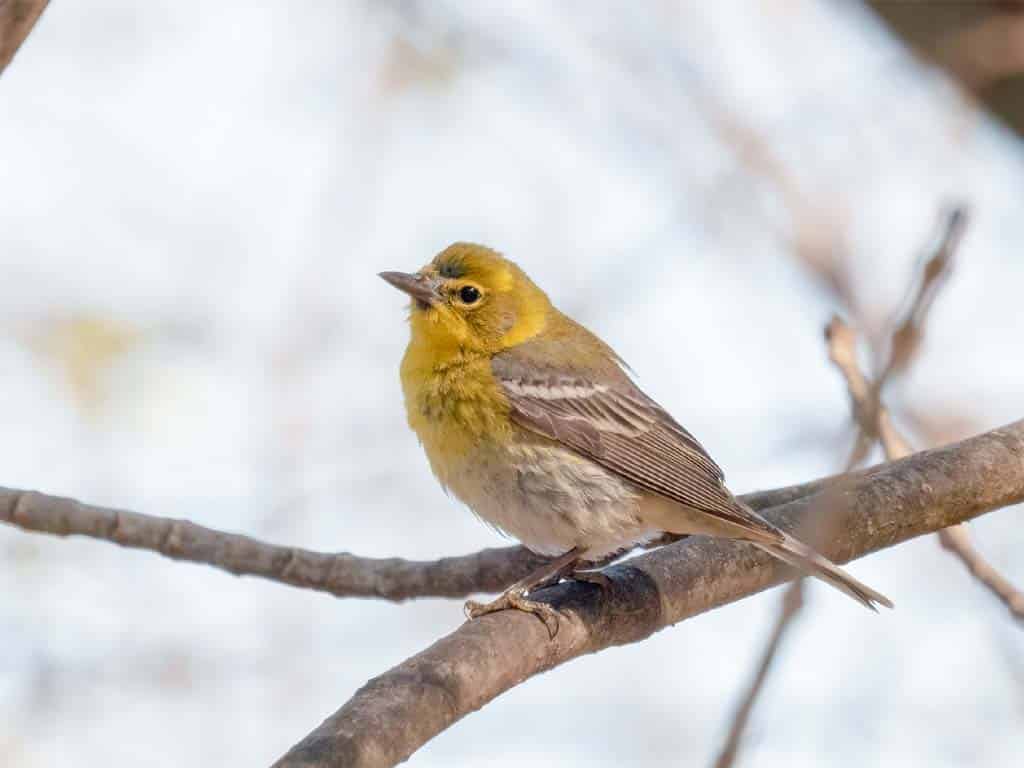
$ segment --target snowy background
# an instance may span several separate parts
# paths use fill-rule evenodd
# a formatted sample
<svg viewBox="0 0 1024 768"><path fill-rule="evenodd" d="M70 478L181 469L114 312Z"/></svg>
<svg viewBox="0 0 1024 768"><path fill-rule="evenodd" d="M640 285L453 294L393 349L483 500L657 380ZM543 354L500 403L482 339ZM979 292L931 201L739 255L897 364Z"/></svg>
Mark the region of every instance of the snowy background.
<svg viewBox="0 0 1024 768"><path fill-rule="evenodd" d="M487 242L520 262L563 308L607 338L639 372L641 384L709 446L737 492L805 480L837 469L848 446L846 391L826 361L820 332L834 305L793 255L808 239L849 252L866 312L881 324L899 300L947 202L968 201L973 216L955 276L936 304L922 358L891 396L897 415L912 405L934 428L914 440L954 439L1021 417L1024 356L1020 352L1024 166L1019 140L964 107L949 84L913 61L853 3L806 0L672 4L499 2L54 2L0 82L0 484L62 494L316 549L429 559L502 542L438 489L403 416L396 368L407 336L403 298L375 277L381 269L413 270L454 239ZM271 763L363 684L461 623L460 601L425 600L406 605L332 598L83 540L58 540L0 528L0 765L10 768L81 766L257 766ZM817 584L757 708L742 764L762 766L1010 766L1024 753L1024 639L999 606L930 538L853 563L852 573L894 598L899 610L876 617ZM411 766L671 766L709 763L777 611L777 589L677 626L641 644L583 659L522 685L440 736L412 758ZM1020 509L994 512L972 527L983 551L1009 576L1024 583ZM756 135L773 157L750 151L741 135Z"/></svg>

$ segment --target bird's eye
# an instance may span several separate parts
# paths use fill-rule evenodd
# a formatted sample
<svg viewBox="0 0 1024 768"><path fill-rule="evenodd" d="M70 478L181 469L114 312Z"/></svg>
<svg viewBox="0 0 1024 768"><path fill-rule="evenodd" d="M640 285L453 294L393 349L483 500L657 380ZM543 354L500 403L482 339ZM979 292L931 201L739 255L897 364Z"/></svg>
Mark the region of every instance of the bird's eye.
<svg viewBox="0 0 1024 768"><path fill-rule="evenodd" d="M480 296L480 292L475 286L468 285L461 288L459 292L459 297L462 302L466 304L472 304L479 300Z"/></svg>

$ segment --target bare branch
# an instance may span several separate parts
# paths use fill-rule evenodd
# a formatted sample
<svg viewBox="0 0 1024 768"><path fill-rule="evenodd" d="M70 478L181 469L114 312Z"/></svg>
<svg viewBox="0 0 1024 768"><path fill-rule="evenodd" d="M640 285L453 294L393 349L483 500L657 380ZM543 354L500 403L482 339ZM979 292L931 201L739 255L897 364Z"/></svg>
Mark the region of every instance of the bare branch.
<svg viewBox="0 0 1024 768"><path fill-rule="evenodd" d="M605 569L610 585L606 590L589 584L565 583L537 593L563 613L560 631L553 640L537 618L518 611L501 611L469 622L422 652L364 685L353 698L279 761L276 768L343 766L350 768L378 768L395 765L453 723L522 681L581 655L640 640L665 627L772 586L793 574L770 556L742 543L695 537ZM958 523L997 508L1024 500L1024 420L953 445L922 453L854 475L837 500L835 511L843 535L824 542L821 553L840 563ZM791 532L799 525L814 497L808 497L762 512L774 523Z"/></svg>
<svg viewBox="0 0 1024 768"><path fill-rule="evenodd" d="M803 583L805 576L794 581L784 593L776 623L766 645L756 673L733 717L726 741L715 763L715 768L730 768L734 763L754 705L764 686L786 630L803 608ZM833 483L814 496L807 511L805 522L796 536L819 551L828 539L841 535L836 517L832 511L837 505L834 501L837 497L848 490L848 485L853 475L840 475ZM858 444L846 468L848 473L853 465L862 439L870 445L872 441L864 436L862 431L858 430ZM845 359L841 350L830 343L829 349L832 360Z"/></svg>
<svg viewBox="0 0 1024 768"><path fill-rule="evenodd" d="M876 437L876 420L874 416L875 407L872 384L862 372L856 358L856 338L853 330L835 315L825 328L825 336L830 360L843 375L848 391L853 416L861 431L872 439Z"/></svg>
<svg viewBox="0 0 1024 768"><path fill-rule="evenodd" d="M943 234L932 256L924 263L916 289L908 292L910 298L902 320L895 323L889 344L888 359L873 383L861 370L857 360L856 333L836 316L828 325L825 331L830 359L843 376L847 386L854 418L862 437L880 441L889 460L907 455L913 451L893 425L889 413L881 401L881 392L892 375L905 371L919 351L928 314L935 298L951 273L954 258L967 224L967 214L965 206L956 206L946 217ZM865 456L871 442L866 444L858 437L858 445ZM855 452L848 469L860 462Z"/></svg>
<svg viewBox="0 0 1024 768"><path fill-rule="evenodd" d="M522 547L493 548L467 555L431 561L414 561L397 558L368 558L345 553L324 553L266 543L246 536L219 531L185 521L89 505L70 499L0 487L0 521L31 531L63 536L80 535L108 541L125 547L153 551L172 559L211 565L236 575L256 576L294 586L326 592L339 597L372 597L398 601L419 597L463 597L473 593L500 591L546 561ZM743 499L756 510L778 505L819 491L833 479L826 478L809 483L745 495ZM660 538L653 545L667 544L670 538Z"/></svg>
<svg viewBox="0 0 1024 768"><path fill-rule="evenodd" d="M881 442L889 460L901 458L912 453L908 444L896 431L886 408L879 398L876 387L862 372L856 358L856 336L853 330L838 317L833 317L826 327L825 333L830 359L843 376L849 393L852 413L862 435ZM857 463L851 458L850 467Z"/></svg>
<svg viewBox="0 0 1024 768"><path fill-rule="evenodd" d="M963 30L953 34L937 45L934 56L940 64L948 68L964 85L971 92L983 91L1000 80L1024 72L1024 15L1019 7L1011 11L989 15Z"/></svg>
<svg viewBox="0 0 1024 768"><path fill-rule="evenodd" d="M891 375L905 370L919 350L928 313L939 290L943 287L951 272L954 258L967 224L966 208L956 207L946 218L945 231L935 252L926 262L921 271L921 278L902 321L897 324L892 334L888 362L876 379L875 388L879 393Z"/></svg>
<svg viewBox="0 0 1024 768"><path fill-rule="evenodd" d="M972 575L1005 604L1012 616L1019 621L1024 621L1024 594L990 565L973 546L965 526L959 525L939 532L940 542L945 549L958 556ZM887 410L878 398L874 402L874 423L860 422L861 415L868 413L869 403L854 401L853 410L860 424L862 433L872 432L881 443L887 458L893 461L912 454L912 447L894 426ZM844 348L856 344L853 331L836 318L829 325L830 354L833 359L847 360L848 351ZM852 400L856 398L855 392L861 391L862 372L837 364L846 379ZM839 348L835 354L830 353L833 345ZM853 360L856 368L855 355L849 355Z"/></svg>
<svg viewBox="0 0 1024 768"><path fill-rule="evenodd" d="M856 340L854 332L837 318L833 319L826 329L830 358L843 375L847 385L854 417L859 427L858 446L863 447L877 438L889 460L905 457L913 452L911 445L898 431L881 399L881 392L889 376L906 368L919 350L927 314L938 291L948 278L954 257L967 223L966 210L959 206L948 215L944 234L933 256L924 264L920 281L902 321L897 324L892 335L888 361L876 381L871 383L860 369L856 359ZM988 563L972 544L965 526L939 531L939 541L945 549L958 556L970 573L1004 603L1014 618L1024 621L1024 594Z"/></svg>
<svg viewBox="0 0 1024 768"><path fill-rule="evenodd" d="M4 71L46 7L48 0L0 0L0 75Z"/></svg>
<svg viewBox="0 0 1024 768"><path fill-rule="evenodd" d="M922 270L922 277L910 299L908 309L892 334L889 360L875 382L863 374L857 361L856 339L853 331L836 316L827 326L825 334L829 358L844 376L855 421L858 425L855 441L845 465L847 473L866 459L875 440L882 442L889 460L911 454L910 447L895 429L888 412L880 400L880 391L891 374L904 371L919 349L926 317L935 296L947 279L952 267L952 260L966 225L966 212L957 207L948 218L940 244ZM786 629L800 610L802 593L799 579L785 594L776 624L766 646L755 677L735 713L726 742L716 762L716 768L729 768L734 762L754 704L762 689ZM839 303L859 315L848 263L843 252L835 252L829 260L820 259L821 251L808 252L797 249L795 253L816 278L828 285ZM820 528L826 529L828 520L828 504L822 504ZM814 541L835 531L818 530Z"/></svg>
<svg viewBox="0 0 1024 768"><path fill-rule="evenodd" d="M861 371L857 358L855 332L837 317L828 324L825 331L830 360L842 374L847 386L854 419L861 432L848 466L857 466L866 456L872 442L879 439L889 459L907 455L912 450L894 428L889 413L881 401L881 392L890 377L906 370L920 349L927 317L935 297L949 276L954 256L966 227L967 215L964 207L955 207L947 217L944 232L934 253L923 266L917 288L913 291L903 318L895 324L889 347L889 357L874 383Z"/></svg>
<svg viewBox="0 0 1024 768"><path fill-rule="evenodd" d="M1011 614L1016 620L1024 622L1024 593L992 567L974 547L965 523L941 530L938 534L941 545L959 558L975 578L991 591L993 595L1006 605Z"/></svg>

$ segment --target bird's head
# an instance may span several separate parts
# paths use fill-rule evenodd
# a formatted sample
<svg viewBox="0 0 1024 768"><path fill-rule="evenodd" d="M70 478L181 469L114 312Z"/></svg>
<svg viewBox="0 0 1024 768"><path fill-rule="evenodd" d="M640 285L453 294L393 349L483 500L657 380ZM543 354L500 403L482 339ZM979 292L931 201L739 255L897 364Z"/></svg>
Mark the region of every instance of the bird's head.
<svg viewBox="0 0 1024 768"><path fill-rule="evenodd" d="M461 354L468 351L493 354L532 338L544 329L552 309L549 299L516 264L486 246L456 242L441 252L417 273L381 272L380 277L412 298L410 314L413 342L430 346L440 356Z"/></svg>

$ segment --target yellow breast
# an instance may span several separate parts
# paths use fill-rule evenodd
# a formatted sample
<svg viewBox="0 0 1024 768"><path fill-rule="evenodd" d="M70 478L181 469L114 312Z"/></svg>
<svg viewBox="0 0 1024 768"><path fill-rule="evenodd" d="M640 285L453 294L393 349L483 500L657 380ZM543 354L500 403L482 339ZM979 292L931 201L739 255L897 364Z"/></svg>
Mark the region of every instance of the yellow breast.
<svg viewBox="0 0 1024 768"><path fill-rule="evenodd" d="M472 461L484 444L494 445L510 440L512 433L508 403L491 371L489 357L471 354L457 357L439 363L431 351L411 342L402 361L401 376L408 422L420 439L435 474L444 485L449 486L452 475L464 469L467 461Z"/></svg>

